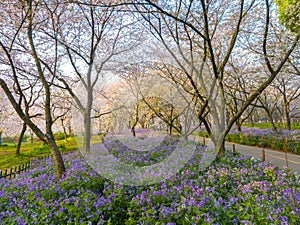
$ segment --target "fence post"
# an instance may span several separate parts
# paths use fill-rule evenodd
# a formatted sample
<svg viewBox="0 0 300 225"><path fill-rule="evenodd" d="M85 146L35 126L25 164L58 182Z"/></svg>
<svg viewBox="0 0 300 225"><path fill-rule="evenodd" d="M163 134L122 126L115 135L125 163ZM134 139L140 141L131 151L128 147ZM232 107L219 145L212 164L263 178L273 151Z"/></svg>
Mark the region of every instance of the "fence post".
<svg viewBox="0 0 300 225"><path fill-rule="evenodd" d="M232 152L235 153L236 151L235 144L233 144L232 148Z"/></svg>
<svg viewBox="0 0 300 225"><path fill-rule="evenodd" d="M205 137L203 137L203 145L207 144L205 142Z"/></svg>
<svg viewBox="0 0 300 225"><path fill-rule="evenodd" d="M262 161L265 162L265 151L266 150L262 149Z"/></svg>
<svg viewBox="0 0 300 225"><path fill-rule="evenodd" d="M12 178L13 170L13 168L10 168L10 171L9 178Z"/></svg>
<svg viewBox="0 0 300 225"><path fill-rule="evenodd" d="M14 173L14 178L16 178L17 168L17 166L15 166Z"/></svg>
<svg viewBox="0 0 300 225"><path fill-rule="evenodd" d="M3 178L7 178L7 177L11 178L15 178L17 174L19 174L23 172L29 171L31 166L31 161L29 160L28 162L24 163L14 167L13 169L13 167L9 169L5 169L4 171L0 170L0 179ZM47 159L51 157L51 155L46 155L48 156L44 156L36 157L39 159ZM71 152L64 151L64 154L68 154ZM77 149L75 147L72 152L73 152Z"/></svg>

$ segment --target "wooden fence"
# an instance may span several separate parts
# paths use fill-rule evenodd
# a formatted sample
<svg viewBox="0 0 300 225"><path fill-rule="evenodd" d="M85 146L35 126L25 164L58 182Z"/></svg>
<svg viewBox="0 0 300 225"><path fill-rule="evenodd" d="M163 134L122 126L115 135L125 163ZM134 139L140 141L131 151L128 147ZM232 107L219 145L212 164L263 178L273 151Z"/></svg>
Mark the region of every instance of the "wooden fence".
<svg viewBox="0 0 300 225"><path fill-rule="evenodd" d="M0 179L3 178L15 178L17 173L18 174L19 174L23 172L29 171L30 167L30 161L26 163L15 167L14 168L6 169L5 171L1 171L0 169Z"/></svg>
<svg viewBox="0 0 300 225"><path fill-rule="evenodd" d="M3 178L15 178L17 173L18 174L19 174L23 172L28 172L32 163L30 162L32 161L28 161L27 163L17 166L16 167L4 170L5 171L0 170L0 179ZM47 159L51 157L50 155L45 155L47 156L41 156L34 159L32 160L42 160ZM68 154L75 151L76 149L72 150L74 151L61 151L61 154L64 155Z"/></svg>

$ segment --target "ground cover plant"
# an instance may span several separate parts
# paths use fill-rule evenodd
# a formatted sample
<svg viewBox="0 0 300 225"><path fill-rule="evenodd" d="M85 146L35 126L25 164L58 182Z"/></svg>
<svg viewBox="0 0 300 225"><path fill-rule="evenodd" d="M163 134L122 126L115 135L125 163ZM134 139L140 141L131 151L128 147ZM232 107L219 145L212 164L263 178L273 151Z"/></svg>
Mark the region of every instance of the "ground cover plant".
<svg viewBox="0 0 300 225"><path fill-rule="evenodd" d="M50 155L50 151L48 146L39 141L35 141L33 142L27 141L22 143L21 147L21 151L19 155L15 155L16 143L4 143L4 145L0 146L0 170L4 171L5 169L9 169L14 167L25 163L38 157L44 157ZM61 134L57 132L58 140L56 142L62 154L63 153L74 151L74 149L78 148L77 141L75 137L68 137L67 140L61 139ZM98 143L102 138L103 134L99 135L92 136L91 143Z"/></svg>
<svg viewBox="0 0 300 225"><path fill-rule="evenodd" d="M231 142L233 142L245 145L262 147L267 148L271 148L271 149L284 151L286 150L293 153L300 154L300 130L278 130L278 134L274 134L272 129L248 128L243 127L241 131L234 129L228 134L226 135L225 140ZM208 137L207 132L199 132L196 134L204 137ZM288 142L286 142L286 138L288 138Z"/></svg>
<svg viewBox="0 0 300 225"><path fill-rule="evenodd" d="M247 123L243 124L243 127L251 128L251 127L263 129L270 129L272 128L272 124L269 122L260 122L262 123L258 123L250 124L252 123L245 124ZM291 129L294 130L300 130L300 123L291 123ZM275 123L276 127L280 129L284 129L286 128L285 124L281 123Z"/></svg>
<svg viewBox="0 0 300 225"><path fill-rule="evenodd" d="M300 176L286 169L280 169L270 163L262 162L258 159L251 158L237 154L226 152L225 156L211 165L204 171L199 171L198 167L203 147L199 145L192 159L175 175L159 183L147 186L135 187L116 184L102 177L90 168L77 151L64 156L68 172L57 183L52 161L48 159L35 161L31 171L20 175L16 178L9 180L0 179L0 224L127 224L246 224L299 224L300 218ZM128 159L124 154L124 159Z"/></svg>
<svg viewBox="0 0 300 225"><path fill-rule="evenodd" d="M21 151L19 155L16 155L15 152L16 147L13 143L9 144L6 146L0 146L0 170L3 170L11 168L15 166L17 166L27 162L34 158L39 157L46 156L50 154L50 150L49 150L48 146L47 146L40 142L24 142L21 147ZM61 140L57 141L58 146L60 150L60 151L65 152L72 151L77 147L75 139L70 137L67 142L65 140Z"/></svg>
<svg viewBox="0 0 300 225"><path fill-rule="evenodd" d="M120 140L114 137L110 138L105 138L103 143L107 150L112 154L120 161L129 164L139 166L145 166L154 164L159 162L163 160L169 156L175 149L176 145L179 141L179 138L175 136L169 137L171 136L165 136L159 144L152 148L147 151L143 151L133 150L128 146L124 145Z"/></svg>
<svg viewBox="0 0 300 225"><path fill-rule="evenodd" d="M233 130L230 134L227 135L226 140L243 144L247 145L263 147L270 148L277 150L286 150L293 153L300 154L300 130L279 130L279 134L274 134L274 132L270 129L247 128L244 128L242 132L238 132L237 130Z"/></svg>

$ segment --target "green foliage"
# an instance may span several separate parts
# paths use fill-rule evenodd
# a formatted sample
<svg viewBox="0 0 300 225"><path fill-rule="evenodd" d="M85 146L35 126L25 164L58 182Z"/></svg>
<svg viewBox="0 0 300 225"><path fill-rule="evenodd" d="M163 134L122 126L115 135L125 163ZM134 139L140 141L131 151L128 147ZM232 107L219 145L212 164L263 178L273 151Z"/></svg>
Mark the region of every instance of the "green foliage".
<svg viewBox="0 0 300 225"><path fill-rule="evenodd" d="M55 140L64 140L65 138L65 134L62 132L56 132L58 133L54 133L54 136Z"/></svg>
<svg viewBox="0 0 300 225"><path fill-rule="evenodd" d="M278 7L278 13L279 21L291 31L294 32L299 32L300 30L300 1L298 0L275 0L276 3Z"/></svg>
<svg viewBox="0 0 300 225"><path fill-rule="evenodd" d="M18 140L14 137L3 137L2 139L2 143L13 143L17 141Z"/></svg>
<svg viewBox="0 0 300 225"><path fill-rule="evenodd" d="M244 135L240 133L241 134L228 134L225 139L227 141L250 146L255 146L274 149L277 150L285 150L286 146L285 141L285 139L279 138L276 136L265 138L267 137L261 136L256 136ZM292 153L300 154L300 145L299 141L295 140L289 140L288 146L287 147L289 152L294 152Z"/></svg>
<svg viewBox="0 0 300 225"><path fill-rule="evenodd" d="M39 142L29 143L31 142L24 142L26 143L22 143L21 150L21 154L18 156L15 155L15 149L16 147L14 143L4 143L8 145L6 146L0 146L0 170L2 170L9 169L27 162L33 158L49 155L50 151L48 147ZM72 151L77 148L77 145L75 140L74 137L69 137L67 143L63 140L56 141L57 144L60 151L65 152Z"/></svg>
<svg viewBox="0 0 300 225"><path fill-rule="evenodd" d="M27 142L28 140L29 138L30 140L30 135L24 134L22 142Z"/></svg>
<svg viewBox="0 0 300 225"><path fill-rule="evenodd" d="M261 147L274 149L275 150L286 150L286 147L288 152L292 152L298 154L300 154L300 144L299 137L295 136L296 137L290 137L288 140L288 145L286 145L286 140L284 135L276 135L271 132L269 132L269 130L260 129L256 129L257 133L253 132L254 133L245 133L241 132L235 133L230 133L226 135L225 140L229 142L232 142L244 145ZM209 137L208 133L203 131L195 133L195 134L204 137Z"/></svg>
<svg viewBox="0 0 300 225"><path fill-rule="evenodd" d="M68 150L66 146L64 145L66 144L59 144L58 147L61 152L64 152Z"/></svg>
<svg viewBox="0 0 300 225"><path fill-rule="evenodd" d="M270 129L272 128L272 124L269 122L260 122L262 123L249 124L251 123L247 124L243 124L243 127L251 128L251 127L255 128L266 129ZM291 125L291 129L294 130L300 130L300 123L292 123ZM275 124L277 128L283 129L287 128L284 126L286 125L281 123L277 123Z"/></svg>
<svg viewBox="0 0 300 225"><path fill-rule="evenodd" d="M50 154L50 151L48 146L43 144L42 145L35 147L34 146L31 152L30 151L31 155L38 155L47 153Z"/></svg>

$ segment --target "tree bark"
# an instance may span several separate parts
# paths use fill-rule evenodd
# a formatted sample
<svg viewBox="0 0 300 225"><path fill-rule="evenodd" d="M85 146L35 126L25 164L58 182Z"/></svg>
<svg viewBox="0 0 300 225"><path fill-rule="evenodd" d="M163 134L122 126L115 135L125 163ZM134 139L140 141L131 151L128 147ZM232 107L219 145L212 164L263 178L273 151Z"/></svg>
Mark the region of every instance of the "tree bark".
<svg viewBox="0 0 300 225"><path fill-rule="evenodd" d="M172 127L173 127L171 123L169 126L168 124L168 133L170 137L172 134Z"/></svg>
<svg viewBox="0 0 300 225"><path fill-rule="evenodd" d="M86 152L90 151L91 141L91 120L90 115L89 117L86 113L84 116L84 131L85 129L84 136L84 149Z"/></svg>
<svg viewBox="0 0 300 225"><path fill-rule="evenodd" d="M88 83L87 81L88 86L87 91L87 105L84 112L84 131L85 129L84 138L84 150L88 152L89 150L90 152L91 144L91 119L91 113L93 102L93 91L91 81L91 74L92 68L90 65L87 77Z"/></svg>
<svg viewBox="0 0 300 225"><path fill-rule="evenodd" d="M250 119L251 127L254 127L254 120L252 115L251 114Z"/></svg>
<svg viewBox="0 0 300 225"><path fill-rule="evenodd" d="M47 139L47 144L49 147L51 153L50 153L53 160L55 169L57 176L57 180L59 180L65 172L66 170L62 156L56 143L54 139L55 138L49 137L48 141Z"/></svg>
<svg viewBox="0 0 300 225"><path fill-rule="evenodd" d="M131 132L134 138L135 136L136 138L135 126L132 126L131 128Z"/></svg>
<svg viewBox="0 0 300 225"><path fill-rule="evenodd" d="M267 114L268 119L271 123L273 132L275 133L273 134L278 134L277 128L275 124L271 114L270 111L265 108L264 108Z"/></svg>
<svg viewBox="0 0 300 225"><path fill-rule="evenodd" d="M54 139L52 128L53 123L51 111L51 92L50 88L51 86L46 79L37 51L35 46L33 36L34 38L33 31L33 20L34 16L32 4L32 0L27 2L28 14L28 19L27 36L32 56L34 60L37 71L37 74L43 86L45 94L44 110L45 114L45 123L46 133L43 133L28 117L28 119L34 126L29 127L36 133L38 137L42 140L49 146L51 153L52 159L53 159L57 175L58 181L62 176L66 170L62 157Z"/></svg>
<svg viewBox="0 0 300 225"><path fill-rule="evenodd" d="M242 132L242 125L241 124L237 119L236 124L238 132Z"/></svg>
<svg viewBox="0 0 300 225"><path fill-rule="evenodd" d="M136 117L136 119L134 123L131 127L131 132L133 136L133 137L137 137L136 136L135 128L138 122L138 117Z"/></svg>
<svg viewBox="0 0 300 225"><path fill-rule="evenodd" d="M24 135L26 131L27 127L26 123L24 121L22 128L21 133L20 133L16 149L16 153L14 154L19 155L20 155L20 150Z"/></svg>
<svg viewBox="0 0 300 225"><path fill-rule="evenodd" d="M220 149L216 149L217 151L217 155L216 156L217 158L222 157L222 156L225 152L226 151L225 146L225 138L224 138L220 146L217 147Z"/></svg>
<svg viewBox="0 0 300 225"><path fill-rule="evenodd" d="M65 119L61 118L61 123L63 130L64 134L64 138L67 143L67 137L68 137L66 129L64 122L64 120Z"/></svg>
<svg viewBox="0 0 300 225"><path fill-rule="evenodd" d="M288 103L285 101L284 105L284 109L286 124L286 128L289 130L291 130L291 121L289 113Z"/></svg>
<svg viewBox="0 0 300 225"><path fill-rule="evenodd" d="M72 129L72 126L70 122L69 123L68 128L68 132L70 137L74 136Z"/></svg>

